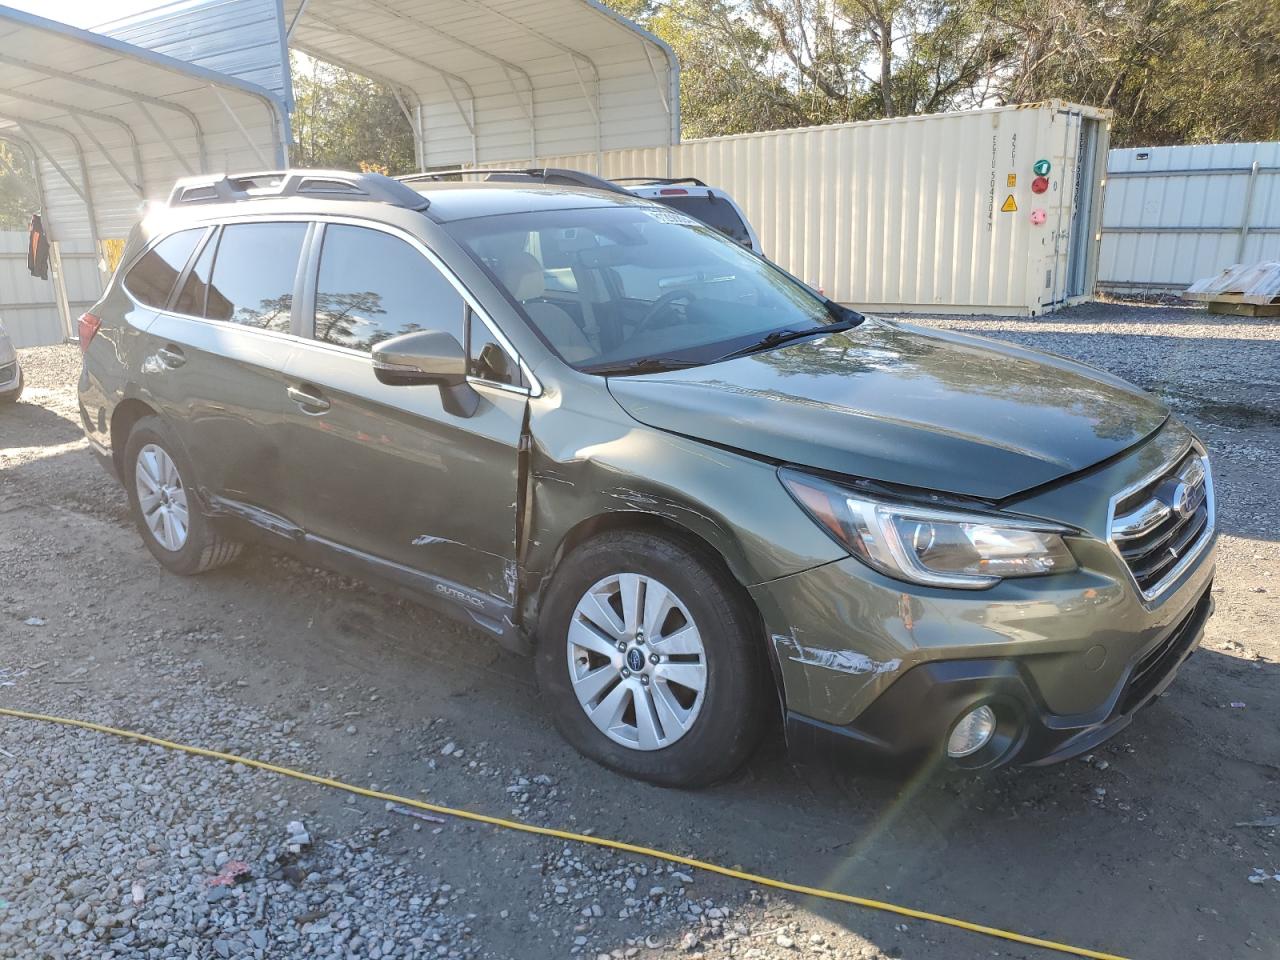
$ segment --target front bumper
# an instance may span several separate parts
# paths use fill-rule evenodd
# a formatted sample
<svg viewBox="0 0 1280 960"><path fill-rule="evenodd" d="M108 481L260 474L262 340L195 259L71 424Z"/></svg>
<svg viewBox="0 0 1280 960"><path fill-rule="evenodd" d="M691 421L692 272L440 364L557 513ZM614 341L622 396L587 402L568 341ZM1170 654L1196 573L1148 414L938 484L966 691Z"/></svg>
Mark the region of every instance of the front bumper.
<svg viewBox="0 0 1280 960"><path fill-rule="evenodd" d="M1158 596L1143 595L1118 551L1107 542L1111 496L1185 452L1191 434L1173 423L1129 456L1066 484L1022 500L1010 509L1035 517L1066 522L1082 533L1067 539L1079 569L1049 577L1005 580L988 589L971 591L930 588L887 578L851 557L749 588L766 627L783 698L791 747L799 753L851 750L859 754L906 755L930 751L941 756L952 725L967 711L989 700L999 719L994 745L962 763L972 766L1052 762L1085 751L1124 728L1136 712L1163 689L1198 642L1211 609L1216 544L1212 530Z"/></svg>
<svg viewBox="0 0 1280 960"><path fill-rule="evenodd" d="M971 757L952 763L971 768L996 766L1010 763L1045 765L1066 760L1095 748L1127 727L1137 713L1159 696L1172 682L1180 666L1195 652L1214 604L1208 587L1176 626L1147 647L1126 667L1123 678L1107 700L1092 713L1069 715L1055 713L1046 706L1033 677L1017 659L948 660L926 663L907 670L850 725L827 724L792 711L787 712L787 739L792 753L799 759L838 759L859 763L873 758L916 761L938 755L955 719L982 704L990 705L998 717L997 732L990 745Z"/></svg>
<svg viewBox="0 0 1280 960"><path fill-rule="evenodd" d="M21 381L21 370L15 357L8 360L0 360L0 395L16 391Z"/></svg>

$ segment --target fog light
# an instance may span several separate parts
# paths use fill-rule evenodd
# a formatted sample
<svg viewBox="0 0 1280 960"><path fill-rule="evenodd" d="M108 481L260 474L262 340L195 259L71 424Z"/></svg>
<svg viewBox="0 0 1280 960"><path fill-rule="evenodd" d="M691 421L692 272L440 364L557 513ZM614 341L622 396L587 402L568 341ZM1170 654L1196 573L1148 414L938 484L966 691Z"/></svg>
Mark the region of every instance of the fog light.
<svg viewBox="0 0 1280 960"><path fill-rule="evenodd" d="M961 758L969 756L982 749L991 739L996 729L996 716L989 706L983 705L963 716L953 729L947 744L947 755L952 758Z"/></svg>

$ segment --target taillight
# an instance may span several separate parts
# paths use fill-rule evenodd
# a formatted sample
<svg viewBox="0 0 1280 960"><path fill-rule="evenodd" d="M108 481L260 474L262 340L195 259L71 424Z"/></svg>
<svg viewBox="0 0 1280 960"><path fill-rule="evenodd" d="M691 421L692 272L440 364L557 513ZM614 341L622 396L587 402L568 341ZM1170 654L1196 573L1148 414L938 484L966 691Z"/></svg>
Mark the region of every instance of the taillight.
<svg viewBox="0 0 1280 960"><path fill-rule="evenodd" d="M101 324L101 318L87 311L78 318L78 330L79 344L82 354L86 352L90 342L97 333Z"/></svg>

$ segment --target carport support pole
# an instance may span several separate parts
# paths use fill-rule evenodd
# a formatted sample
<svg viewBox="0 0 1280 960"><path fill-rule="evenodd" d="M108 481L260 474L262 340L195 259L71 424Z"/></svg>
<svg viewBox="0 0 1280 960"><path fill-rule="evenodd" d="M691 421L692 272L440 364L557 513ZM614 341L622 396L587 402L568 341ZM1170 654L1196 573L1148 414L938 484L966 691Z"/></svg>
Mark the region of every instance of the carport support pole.
<svg viewBox="0 0 1280 960"><path fill-rule="evenodd" d="M55 236L55 227L50 216L47 204L43 176L38 157L31 143L25 140L0 138L4 142L17 146L25 157L35 181L39 208L47 237ZM52 241L49 245L50 264L56 304L65 339L70 340L72 336L72 319L70 315L70 307L57 243ZM17 179L17 173L6 158L5 165L11 175Z"/></svg>
<svg viewBox="0 0 1280 960"><path fill-rule="evenodd" d="M415 108L415 113L417 120L418 143L419 149L419 172L426 172L426 163L427 149L424 124L424 118L422 105L419 100Z"/></svg>
<svg viewBox="0 0 1280 960"><path fill-rule="evenodd" d="M69 341L78 335L71 314L71 309L60 252L60 243L54 241L49 244L49 255L53 278L55 297L64 332L64 340Z"/></svg>
<svg viewBox="0 0 1280 960"><path fill-rule="evenodd" d="M1243 216L1236 248L1235 263L1242 263L1251 223L1252 214L1253 198L1260 167L1259 163L1256 159L1251 166L1243 204Z"/></svg>
<svg viewBox="0 0 1280 960"><path fill-rule="evenodd" d="M60 256L60 246L55 242L50 242L50 260L53 277L55 300L62 325L65 340L69 341L78 334L71 315L70 303ZM56 237L56 225L49 216L43 173L40 166L39 160L30 144L25 144L36 183L45 230L49 236Z"/></svg>
<svg viewBox="0 0 1280 960"><path fill-rule="evenodd" d="M80 170L81 186L77 185L67 172L38 139L33 136L24 124L18 124L17 128L34 150L41 154L57 171L72 190L80 196L85 205L89 235L99 273L99 289L104 288L107 280L104 256L98 226L97 211L85 154L80 140L71 132L56 126L26 121L27 124L36 125L61 133L70 141L75 152ZM62 301L66 300L65 282L63 281L60 256L54 252L55 244L51 244L51 260L56 258L56 269L59 278L56 282ZM68 304L63 316L65 329L70 330L70 309Z"/></svg>

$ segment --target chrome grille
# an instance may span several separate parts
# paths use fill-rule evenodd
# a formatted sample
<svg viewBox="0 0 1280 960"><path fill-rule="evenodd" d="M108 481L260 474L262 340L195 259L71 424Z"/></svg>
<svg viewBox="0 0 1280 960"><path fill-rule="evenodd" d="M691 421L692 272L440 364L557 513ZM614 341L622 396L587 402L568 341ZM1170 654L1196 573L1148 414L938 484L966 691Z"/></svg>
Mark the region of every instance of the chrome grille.
<svg viewBox="0 0 1280 960"><path fill-rule="evenodd" d="M1118 496L1113 502L1110 529L1111 542L1128 567L1143 596L1150 599L1158 594L1190 563L1213 533L1213 494L1207 459L1194 449L1172 465Z"/></svg>

